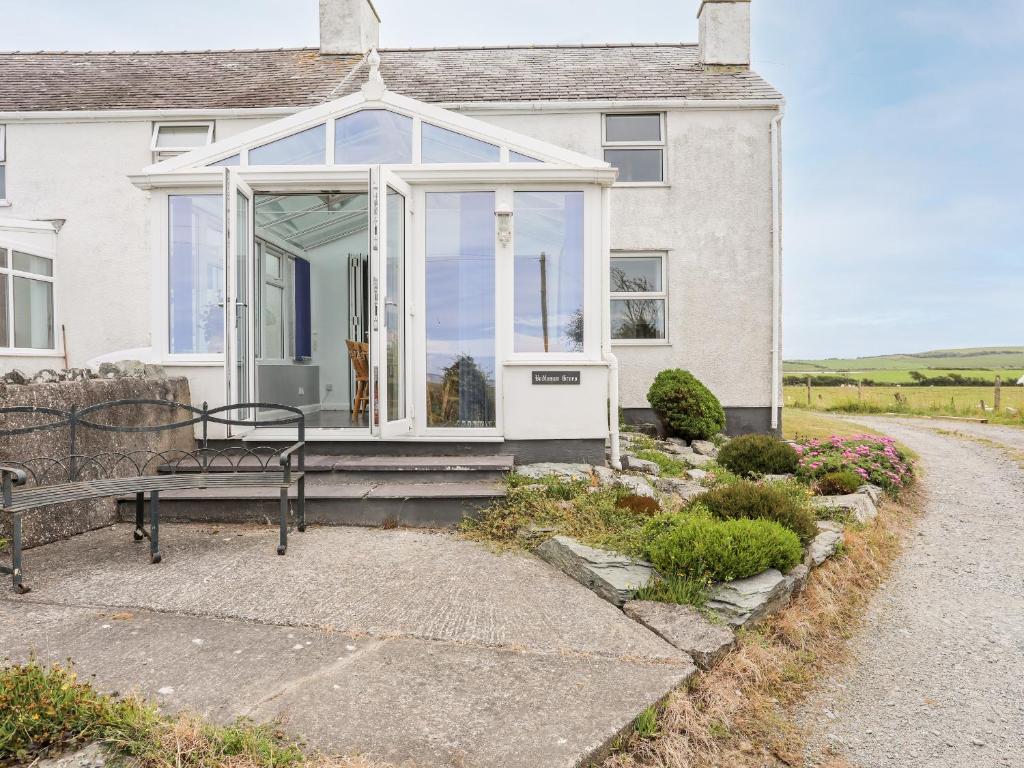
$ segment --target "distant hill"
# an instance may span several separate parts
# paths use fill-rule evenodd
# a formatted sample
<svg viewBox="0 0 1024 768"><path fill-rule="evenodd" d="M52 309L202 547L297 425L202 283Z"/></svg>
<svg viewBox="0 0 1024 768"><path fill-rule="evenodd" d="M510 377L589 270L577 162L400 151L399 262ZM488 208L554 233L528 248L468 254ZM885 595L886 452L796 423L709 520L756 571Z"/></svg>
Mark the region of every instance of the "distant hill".
<svg viewBox="0 0 1024 768"><path fill-rule="evenodd" d="M903 379L897 372L919 371L924 374L931 375L958 371L974 375L987 373L986 378L994 378L997 373L1005 380L1019 377L1024 369L1024 346L1018 347L992 347L934 350L919 353L886 355L847 359L833 358L814 360L788 360L784 362L784 372L788 374L801 374L849 373L866 374L868 378L896 382ZM871 372L877 372L883 375L871 376ZM891 372L888 376L882 372Z"/></svg>

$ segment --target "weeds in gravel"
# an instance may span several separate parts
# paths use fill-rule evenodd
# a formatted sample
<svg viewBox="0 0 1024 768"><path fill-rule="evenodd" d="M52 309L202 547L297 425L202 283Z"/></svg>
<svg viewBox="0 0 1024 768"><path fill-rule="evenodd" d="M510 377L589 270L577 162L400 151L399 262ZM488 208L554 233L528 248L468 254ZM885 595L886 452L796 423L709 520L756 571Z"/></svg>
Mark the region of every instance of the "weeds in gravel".
<svg viewBox="0 0 1024 768"><path fill-rule="evenodd" d="M846 533L843 555L815 570L804 593L792 606L753 631L741 634L737 648L718 666L697 678L688 689L671 694L661 712L655 738L628 737L622 749L604 763L604 768L732 767L739 768L804 765L805 735L794 719L794 707L810 692L819 676L847 657L847 642L862 619L870 596L885 579L902 547L903 538L920 511L920 497L911 489L899 500L884 503L874 525Z"/></svg>
<svg viewBox="0 0 1024 768"><path fill-rule="evenodd" d="M133 698L121 699L97 692L90 684L81 681L69 666L43 666L33 660L26 664L0 668L0 765L26 765L36 758L98 741L117 762L140 768L358 768L375 768L379 765L358 757L334 759L305 755L299 745L289 741L273 726L257 725L244 720L228 726L214 726L191 714L165 718L153 707Z"/></svg>

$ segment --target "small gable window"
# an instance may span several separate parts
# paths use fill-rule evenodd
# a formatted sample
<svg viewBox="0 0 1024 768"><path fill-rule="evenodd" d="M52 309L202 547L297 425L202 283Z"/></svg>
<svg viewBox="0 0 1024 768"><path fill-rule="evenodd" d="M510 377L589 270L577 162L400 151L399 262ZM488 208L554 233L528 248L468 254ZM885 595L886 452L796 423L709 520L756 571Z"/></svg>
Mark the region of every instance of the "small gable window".
<svg viewBox="0 0 1024 768"><path fill-rule="evenodd" d="M152 135L151 148L155 163L210 144L213 140L214 134L214 125L211 121L200 123L155 123Z"/></svg>
<svg viewBox="0 0 1024 768"><path fill-rule="evenodd" d="M537 159L520 153L510 149L509 156L510 163L517 163L536 164L544 162Z"/></svg>
<svg viewBox="0 0 1024 768"><path fill-rule="evenodd" d="M326 161L326 126L322 124L255 148L249 151L249 165L324 165Z"/></svg>
<svg viewBox="0 0 1024 768"><path fill-rule="evenodd" d="M7 204L6 187L6 129L4 125L0 125L0 204Z"/></svg>
<svg viewBox="0 0 1024 768"><path fill-rule="evenodd" d="M427 123L422 124L422 163L481 163L492 162L496 163L500 161L500 148L495 145Z"/></svg>
<svg viewBox="0 0 1024 768"><path fill-rule="evenodd" d="M335 163L341 165L376 164L412 164L413 120L409 117L386 110L364 110L337 119L335 126Z"/></svg>
<svg viewBox="0 0 1024 768"><path fill-rule="evenodd" d="M619 170L618 184L661 184L665 181L664 160L664 115L660 113L645 114L608 114L604 116L604 160Z"/></svg>

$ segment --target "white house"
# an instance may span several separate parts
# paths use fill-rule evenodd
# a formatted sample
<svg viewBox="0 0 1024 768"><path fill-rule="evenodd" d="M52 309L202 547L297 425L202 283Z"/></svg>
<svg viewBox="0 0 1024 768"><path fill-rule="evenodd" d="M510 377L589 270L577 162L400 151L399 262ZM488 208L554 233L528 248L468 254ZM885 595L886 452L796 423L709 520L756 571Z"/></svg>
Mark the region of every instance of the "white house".
<svg viewBox="0 0 1024 768"><path fill-rule="evenodd" d="M646 392L656 372L672 366L690 369L723 400L731 432L777 429L780 415L781 95L750 69L750 0L704 0L699 5L700 43L378 50L379 17L369 0L322 0L320 49L0 54L0 370L85 366L105 359L146 358L190 379L194 400L216 404L256 400L299 405L308 413L312 439L331 441L415 441L547 446L549 455L600 460L620 406L628 419L650 419Z"/></svg>

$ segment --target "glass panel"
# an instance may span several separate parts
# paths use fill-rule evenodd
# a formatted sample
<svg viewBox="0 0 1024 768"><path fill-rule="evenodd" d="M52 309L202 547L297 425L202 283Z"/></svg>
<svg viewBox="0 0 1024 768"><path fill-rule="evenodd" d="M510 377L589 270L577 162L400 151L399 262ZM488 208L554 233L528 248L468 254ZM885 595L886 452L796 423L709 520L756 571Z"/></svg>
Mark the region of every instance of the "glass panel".
<svg viewBox="0 0 1024 768"><path fill-rule="evenodd" d="M47 349L54 349L53 306L53 287L52 283L14 276L13 281L14 313L14 346L18 348Z"/></svg>
<svg viewBox="0 0 1024 768"><path fill-rule="evenodd" d="M13 269L43 276L52 276L53 272L53 267L52 260L47 258L37 256L16 251L12 251L12 265Z"/></svg>
<svg viewBox="0 0 1024 768"><path fill-rule="evenodd" d="M611 334L613 339L665 339L665 299L636 299L618 300L611 300Z"/></svg>
<svg viewBox="0 0 1024 768"><path fill-rule="evenodd" d="M10 346L10 342L8 334L8 277L0 273L0 347L6 347Z"/></svg>
<svg viewBox="0 0 1024 768"><path fill-rule="evenodd" d="M606 149L605 154L605 161L619 169L618 182L658 182L663 181L663 151L659 149Z"/></svg>
<svg viewBox="0 0 1024 768"><path fill-rule="evenodd" d="M281 279L281 258L273 251L267 249L265 252L265 275L278 279Z"/></svg>
<svg viewBox="0 0 1024 768"><path fill-rule="evenodd" d="M240 154L236 154L209 164L209 167L232 167L240 165Z"/></svg>
<svg viewBox="0 0 1024 768"><path fill-rule="evenodd" d="M510 150L510 162L515 163L544 163L541 160Z"/></svg>
<svg viewBox="0 0 1024 768"><path fill-rule="evenodd" d="M583 304L583 192L516 192L514 196L515 284L515 352L582 352L584 339Z"/></svg>
<svg viewBox="0 0 1024 768"><path fill-rule="evenodd" d="M237 192L236 203L236 228L235 289L236 313L235 354L237 402L247 402L251 401L249 389L249 348L247 295L250 239L249 224L250 201L242 192ZM246 419L250 416L247 410L236 412L238 418Z"/></svg>
<svg viewBox="0 0 1024 768"><path fill-rule="evenodd" d="M661 114L647 114L645 115L606 115L606 142L632 142L661 141Z"/></svg>
<svg viewBox="0 0 1024 768"><path fill-rule="evenodd" d="M623 292L644 292L649 293L662 291L662 259L658 256L649 257L611 257L611 274L610 289L612 293Z"/></svg>
<svg viewBox="0 0 1024 768"><path fill-rule="evenodd" d="M405 378L405 309L404 298L405 226L405 198L395 190L388 188L387 197L387 244L385 272L386 293L385 298L385 319L387 352L386 356L387 374L387 420L394 421L404 419L406 415Z"/></svg>
<svg viewBox="0 0 1024 768"><path fill-rule="evenodd" d="M326 161L326 125L320 125L250 150L249 155L249 165L323 165Z"/></svg>
<svg viewBox="0 0 1024 768"><path fill-rule="evenodd" d="M422 163L457 163L500 162L500 147L427 123L422 124Z"/></svg>
<svg viewBox="0 0 1024 768"><path fill-rule="evenodd" d="M7 261L8 253L7 249L0 248L0 267L7 267Z"/></svg>
<svg viewBox="0 0 1024 768"><path fill-rule="evenodd" d="M6 167L4 164L0 164L0 200L6 200Z"/></svg>
<svg viewBox="0 0 1024 768"><path fill-rule="evenodd" d="M428 193L426 207L426 344L428 411L428 427L494 428L496 422L495 385L495 196L493 192L466 192L462 193Z"/></svg>
<svg viewBox="0 0 1024 768"><path fill-rule="evenodd" d="M363 110L336 120L335 135L335 164L410 164L412 160L412 118L385 110Z"/></svg>
<svg viewBox="0 0 1024 768"><path fill-rule="evenodd" d="M266 359L273 359L278 360L284 358L285 311L284 288L268 283L264 283L264 299L261 310L262 343L261 348L261 358Z"/></svg>
<svg viewBox="0 0 1024 768"><path fill-rule="evenodd" d="M205 125L197 126L175 126L165 125L158 128L156 145L157 149L168 148L192 148L204 146L208 143L210 134L209 126Z"/></svg>
<svg viewBox="0 0 1024 768"><path fill-rule="evenodd" d="M169 289L169 349L172 354L211 354L224 352L224 223L222 195L171 195L169 199L170 214Z"/></svg>

